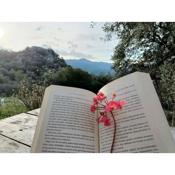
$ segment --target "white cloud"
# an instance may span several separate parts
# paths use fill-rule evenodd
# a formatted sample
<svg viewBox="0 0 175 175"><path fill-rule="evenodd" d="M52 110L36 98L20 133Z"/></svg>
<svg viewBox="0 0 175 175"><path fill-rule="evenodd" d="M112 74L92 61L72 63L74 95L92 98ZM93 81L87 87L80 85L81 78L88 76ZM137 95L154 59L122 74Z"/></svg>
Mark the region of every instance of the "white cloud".
<svg viewBox="0 0 175 175"><path fill-rule="evenodd" d="M15 50L21 50L29 46L39 46L50 47L59 51L60 51L60 55L66 58L78 57L82 58L92 59L96 59L100 61L110 60L113 50L114 46L116 45L116 41L114 40L107 42L102 41L100 38L104 38L105 34L102 30L103 23L96 23L95 27L93 28L90 27L90 23L82 22L75 22L77 23L72 22L68 22L64 23L62 22L60 23L0 23L0 27L4 32L4 36L0 40L0 47Z"/></svg>
<svg viewBox="0 0 175 175"><path fill-rule="evenodd" d="M72 59L84 58L88 59L86 58L93 60L98 59L96 58L92 55L86 53L80 52L78 52L74 50L69 51L61 50L57 50L57 51L59 54L60 55L70 59L72 56Z"/></svg>

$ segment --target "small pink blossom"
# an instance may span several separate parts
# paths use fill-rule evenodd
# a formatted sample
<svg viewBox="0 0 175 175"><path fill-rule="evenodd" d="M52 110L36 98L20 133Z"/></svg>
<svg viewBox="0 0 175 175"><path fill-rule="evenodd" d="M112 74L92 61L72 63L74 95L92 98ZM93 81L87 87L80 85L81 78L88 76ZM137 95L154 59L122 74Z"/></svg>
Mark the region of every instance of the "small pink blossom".
<svg viewBox="0 0 175 175"><path fill-rule="evenodd" d="M109 117L108 119L106 115L104 115L99 119L99 123L104 123L104 126L109 126L111 123Z"/></svg>
<svg viewBox="0 0 175 175"><path fill-rule="evenodd" d="M105 107L105 111L108 112L110 112L114 110L121 109L125 103L124 101L109 101Z"/></svg>
<svg viewBox="0 0 175 175"><path fill-rule="evenodd" d="M94 97L93 101L94 99L94 103L95 101L98 102L102 102L105 98L106 100L106 95L105 97L104 93L100 92Z"/></svg>
<svg viewBox="0 0 175 175"><path fill-rule="evenodd" d="M96 95L93 99L94 104L98 104L98 99L97 101Z"/></svg>
<svg viewBox="0 0 175 175"><path fill-rule="evenodd" d="M105 115L101 116L101 118L99 119L99 123L102 123L106 121L107 120L107 116Z"/></svg>
<svg viewBox="0 0 175 175"><path fill-rule="evenodd" d="M105 113L106 112L100 112L100 114L102 117Z"/></svg>
<svg viewBox="0 0 175 175"><path fill-rule="evenodd" d="M93 103L90 108L91 112L95 113L95 111L98 111L100 115L100 116L101 117L97 118L97 122L99 123L103 123L105 127L106 126L109 126L111 123L111 118L113 117L109 116L108 118L108 112L112 113L113 110L117 110L122 109L122 107L127 103L124 101L116 101L114 100L116 96L116 95L114 92L112 95L112 99L109 101L108 101L106 96L103 92L99 92L93 99Z"/></svg>
<svg viewBox="0 0 175 175"><path fill-rule="evenodd" d="M92 105L91 106L91 110L90 108L91 112L95 113L95 112L97 108L98 107L94 104Z"/></svg>
<svg viewBox="0 0 175 175"><path fill-rule="evenodd" d="M121 108L122 107L125 105L126 105L126 101L120 101Z"/></svg>
<svg viewBox="0 0 175 175"><path fill-rule="evenodd" d="M104 126L110 126L111 124L110 119L108 119L104 122Z"/></svg>
<svg viewBox="0 0 175 175"><path fill-rule="evenodd" d="M112 97L110 101L107 98L104 93L100 92L93 98L93 103L90 108L91 112L95 113L96 110L99 114L99 115L96 119L98 123L103 123L104 126L110 126L111 124L111 120L113 121L114 129L113 139L110 151L112 154L113 150L115 141L116 131L116 122L115 117L113 113L113 110L117 110L122 109L122 107L127 103L124 101L115 101L116 94L114 93L113 92ZM110 114L110 115L107 114L111 113Z"/></svg>

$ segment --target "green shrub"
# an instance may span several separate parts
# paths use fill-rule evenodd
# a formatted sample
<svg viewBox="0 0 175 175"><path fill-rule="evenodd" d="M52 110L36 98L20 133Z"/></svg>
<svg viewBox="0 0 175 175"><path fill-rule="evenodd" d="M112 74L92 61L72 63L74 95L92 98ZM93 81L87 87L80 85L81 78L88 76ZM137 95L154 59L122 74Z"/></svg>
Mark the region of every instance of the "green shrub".
<svg viewBox="0 0 175 175"><path fill-rule="evenodd" d="M1 119L15 115L21 113L28 111L27 107L23 104L23 102L18 99L14 97L7 97L9 98L4 98L4 102L2 103L0 103L0 119Z"/></svg>
<svg viewBox="0 0 175 175"><path fill-rule="evenodd" d="M34 83L33 84L27 81L28 80L25 80L21 81L19 88L16 94L16 97L20 99L25 105L29 110L35 109L40 107L41 106L42 100L44 94L45 88L44 86L38 85Z"/></svg>

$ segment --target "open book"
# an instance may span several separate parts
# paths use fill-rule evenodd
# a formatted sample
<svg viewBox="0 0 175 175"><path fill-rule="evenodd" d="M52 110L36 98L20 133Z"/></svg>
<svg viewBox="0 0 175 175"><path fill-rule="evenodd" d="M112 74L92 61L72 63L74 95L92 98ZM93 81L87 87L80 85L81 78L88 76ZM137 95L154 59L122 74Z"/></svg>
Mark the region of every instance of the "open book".
<svg viewBox="0 0 175 175"><path fill-rule="evenodd" d="M46 89L41 109L32 146L32 152L63 152L67 153L72 152L110 152L111 145L113 137L113 123L109 126L106 127L97 123L96 118L97 113L94 114L90 112L90 107L95 93L83 89L52 85ZM175 145L165 116L149 74L137 72L135 72L111 82L99 90L104 93L109 99L112 93L116 93L118 100L123 100L127 102L123 109L117 113L114 113L117 122L116 131L116 135L113 152L175 152Z"/></svg>

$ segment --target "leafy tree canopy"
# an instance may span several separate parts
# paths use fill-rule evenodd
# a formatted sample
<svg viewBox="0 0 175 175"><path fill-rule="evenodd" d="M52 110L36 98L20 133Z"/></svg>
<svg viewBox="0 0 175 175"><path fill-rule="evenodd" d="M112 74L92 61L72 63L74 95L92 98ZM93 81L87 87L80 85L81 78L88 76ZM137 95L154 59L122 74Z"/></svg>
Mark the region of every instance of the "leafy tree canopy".
<svg viewBox="0 0 175 175"><path fill-rule="evenodd" d="M119 40L119 42L115 48L112 58L114 62L114 68L117 72L119 76L138 70L147 71L154 74L155 70L157 71L159 67L164 64L173 63L175 62L175 23L169 22L155 22L147 23L143 22L139 23L135 22L129 23L131 22L116 22L112 23L106 23L103 28L109 38L114 34L116 34Z"/></svg>
<svg viewBox="0 0 175 175"><path fill-rule="evenodd" d="M171 121L172 127L175 123L175 116L173 111L175 110L175 47L175 23L171 22L142 22L138 23L134 22L116 22L112 23L106 23L103 28L107 35L109 40L115 34L118 38L118 42L115 48L112 58L114 62L113 67L116 72L116 75L119 77L132 72L136 71L140 71L149 72L152 78L164 109L167 115L168 120Z"/></svg>

